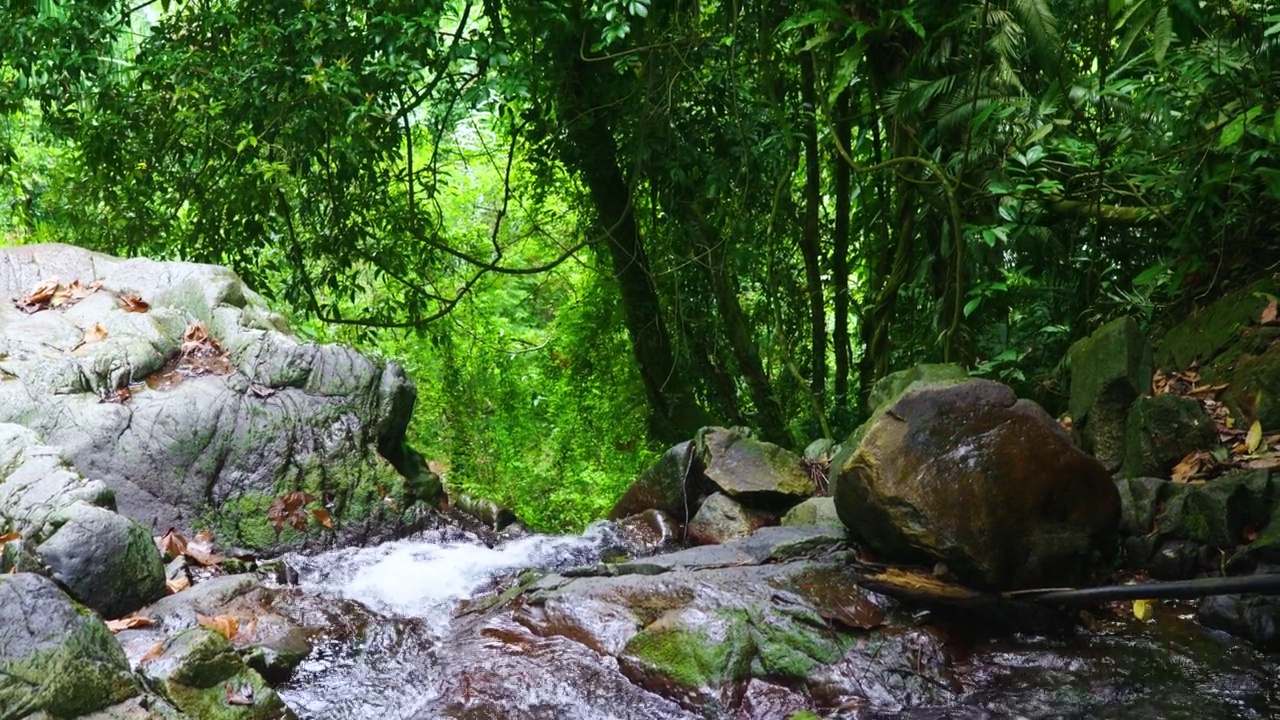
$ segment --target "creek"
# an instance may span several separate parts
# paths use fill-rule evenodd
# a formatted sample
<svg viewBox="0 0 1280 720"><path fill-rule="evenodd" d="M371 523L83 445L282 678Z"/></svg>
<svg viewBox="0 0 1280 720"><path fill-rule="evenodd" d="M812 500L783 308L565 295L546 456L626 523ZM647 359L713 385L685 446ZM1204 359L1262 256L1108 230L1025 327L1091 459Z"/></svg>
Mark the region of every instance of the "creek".
<svg viewBox="0 0 1280 720"><path fill-rule="evenodd" d="M583 647L581 635L534 632L499 607L467 613L478 602L497 595L528 567L554 572L593 566L618 549L621 542L608 524L598 523L580 537L529 536L499 541L491 548L471 534L439 530L371 548L351 548L311 556L289 555L284 560L298 572L298 584L288 591L340 607L350 624L323 636L280 695L302 719L399 720L450 718L783 718L792 711L747 688L732 699L733 710L711 710L635 686L615 657ZM964 632L909 629L898 637L885 630L847 631L862 638L825 674L843 678L789 685L817 705L818 716L836 718L1266 718L1280 711L1280 663L1227 636L1201 628L1188 605L1160 605L1154 621L1143 622L1123 612L1106 613L1068 637L1015 636L995 640L958 637ZM885 625L913 625L920 615L899 611Z"/></svg>

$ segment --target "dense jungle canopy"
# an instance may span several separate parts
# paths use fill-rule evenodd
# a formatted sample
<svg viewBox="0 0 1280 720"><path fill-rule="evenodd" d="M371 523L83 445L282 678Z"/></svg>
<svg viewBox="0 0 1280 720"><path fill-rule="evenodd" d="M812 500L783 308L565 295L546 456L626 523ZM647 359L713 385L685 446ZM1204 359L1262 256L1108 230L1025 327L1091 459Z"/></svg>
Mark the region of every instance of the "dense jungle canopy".
<svg viewBox="0 0 1280 720"><path fill-rule="evenodd" d="M790 447L847 433L861 419L869 386L888 371L923 361L955 361L1060 411L1065 348L1106 320L1127 314L1157 325L1164 312L1182 313L1280 261L1280 3L1239 0L866 0L784 3L711 0L371 0L367 2L202 0L0 0L0 231L6 244L60 240L115 253L229 264L312 338L354 343L403 362L420 387L414 440L456 486L497 498L539 529L574 528L601 514L654 452L710 423L744 425Z"/></svg>

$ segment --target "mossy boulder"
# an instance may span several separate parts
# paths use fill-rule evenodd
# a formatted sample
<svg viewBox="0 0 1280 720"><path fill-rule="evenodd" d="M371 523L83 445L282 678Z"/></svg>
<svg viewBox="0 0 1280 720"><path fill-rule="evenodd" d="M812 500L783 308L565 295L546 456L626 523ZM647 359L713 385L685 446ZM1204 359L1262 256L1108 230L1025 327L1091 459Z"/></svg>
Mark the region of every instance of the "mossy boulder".
<svg viewBox="0 0 1280 720"><path fill-rule="evenodd" d="M669 448L654 464L647 468L632 482L610 511L607 517L612 520L620 519L652 509L664 512L683 522L690 518L694 510L687 500L690 494L690 486L695 485L701 477L702 467L693 450L691 442L686 441Z"/></svg>
<svg viewBox="0 0 1280 720"><path fill-rule="evenodd" d="M1146 340L1133 318L1123 317L1104 325L1088 337L1078 341L1069 349L1068 360L1071 374L1068 410L1073 422L1073 431L1081 446L1092 454L1110 471L1118 470L1124 458L1127 414L1135 400L1150 391L1152 368Z"/></svg>
<svg viewBox="0 0 1280 720"><path fill-rule="evenodd" d="M1163 503L1155 521L1162 538L1185 539L1220 550L1232 549L1249 542L1252 535L1266 527L1271 519L1273 507L1280 498L1280 491L1268 470L1245 470L1234 472L1198 485L1175 486L1181 491L1171 493Z"/></svg>
<svg viewBox="0 0 1280 720"><path fill-rule="evenodd" d="M789 510L782 518L781 525L785 526L804 525L817 525L840 526L842 523L836 510L833 498L829 497L815 497L804 501Z"/></svg>
<svg viewBox="0 0 1280 720"><path fill-rule="evenodd" d="M131 673L123 650L98 616L76 604L49 579L29 572L0 576L0 720L16 720L44 713L53 718L75 718L108 708L142 694L142 688Z"/></svg>
<svg viewBox="0 0 1280 720"><path fill-rule="evenodd" d="M1167 331L1155 349L1155 367L1168 372L1185 369L1193 364L1198 364L1202 384L1227 384L1222 398L1245 425L1257 419L1268 430L1280 427L1280 341L1280 325L1260 325L1261 313L1271 299L1280 295L1280 279L1268 278L1227 294Z"/></svg>
<svg viewBox="0 0 1280 720"><path fill-rule="evenodd" d="M695 442L704 475L724 493L745 503L757 503L765 505L781 503L789 507L802 499L812 496L817 488L815 482L805 469L801 457L779 446L758 440L735 429L712 427L700 431Z"/></svg>
<svg viewBox="0 0 1280 720"><path fill-rule="evenodd" d="M734 539L748 536L758 528L777 523L777 516L750 510L725 494L716 492L703 501L697 512L687 525L686 534L690 542L697 544L718 544Z"/></svg>
<svg viewBox="0 0 1280 720"><path fill-rule="evenodd" d="M985 380L972 380L957 384L912 386L892 406L875 416L860 445L841 451L831 466L837 476L835 502L840 517L851 533L888 562L944 562L962 581L980 587L998 589L1086 583L1106 573L1116 552L1121 508L1118 492L1107 471L1092 457L1076 448L1064 430L1038 404L1018 399L1009 387Z"/></svg>
<svg viewBox="0 0 1280 720"><path fill-rule="evenodd" d="M199 626L186 631L169 640L160 656L141 665L140 670L150 685L178 709L194 718L205 720L280 720L294 717L262 677L246 665L232 645L219 633Z"/></svg>
<svg viewBox="0 0 1280 720"><path fill-rule="evenodd" d="M1180 460L1192 451L1209 449L1217 440L1216 426L1196 399L1166 393L1158 396L1139 398L1129 412L1125 426L1124 459L1120 474L1125 477L1152 476L1166 476Z"/></svg>
<svg viewBox="0 0 1280 720"><path fill-rule="evenodd" d="M163 568L159 552L148 529L114 511L114 494L103 482L84 479L68 462L59 449L41 443L35 432L12 424L0 423L0 526L18 533L22 539L6 544L1 558L5 572L14 568L48 574L80 602L109 618L119 617L161 597L165 592Z"/></svg>

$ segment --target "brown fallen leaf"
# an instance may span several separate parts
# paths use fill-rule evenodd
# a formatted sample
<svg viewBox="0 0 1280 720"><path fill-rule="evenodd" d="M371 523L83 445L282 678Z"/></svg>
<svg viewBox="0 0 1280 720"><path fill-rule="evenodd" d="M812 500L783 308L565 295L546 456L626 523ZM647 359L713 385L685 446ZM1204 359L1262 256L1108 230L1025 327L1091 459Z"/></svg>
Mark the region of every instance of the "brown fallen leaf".
<svg viewBox="0 0 1280 720"><path fill-rule="evenodd" d="M308 520L303 507L315 499L314 495L301 491L292 491L276 498L268 508L268 519L277 532L281 531L286 523L300 532L305 531Z"/></svg>
<svg viewBox="0 0 1280 720"><path fill-rule="evenodd" d="M1275 469L1280 468L1280 453L1269 453L1243 463L1243 467L1256 470L1261 469Z"/></svg>
<svg viewBox="0 0 1280 720"><path fill-rule="evenodd" d="M106 329L99 323L95 323L87 329L86 328L82 341L84 344L105 340L108 336Z"/></svg>
<svg viewBox="0 0 1280 720"><path fill-rule="evenodd" d="M108 629L113 633L117 633L124 630L151 626L154 622L151 618L140 616L130 616L114 620L110 620L106 622Z"/></svg>
<svg viewBox="0 0 1280 720"><path fill-rule="evenodd" d="M158 548L166 559L173 559L186 553L188 544L187 538L171 527L163 536L155 538L156 543Z"/></svg>
<svg viewBox="0 0 1280 720"><path fill-rule="evenodd" d="M184 574L174 579L166 581L166 587L169 594L176 594L190 587L190 579Z"/></svg>
<svg viewBox="0 0 1280 720"><path fill-rule="evenodd" d="M150 305L135 293L121 293L118 297L122 304L123 308L126 312L144 313L149 311Z"/></svg>
<svg viewBox="0 0 1280 720"><path fill-rule="evenodd" d="M1191 481L1196 475L1213 466L1215 461L1209 452L1201 450L1197 450L1190 453L1181 460L1172 471L1171 480L1176 483L1186 483Z"/></svg>
<svg viewBox="0 0 1280 720"><path fill-rule="evenodd" d="M333 523L332 518L328 511L322 508L316 508L311 511L314 518L319 524L328 529L333 529Z"/></svg>
<svg viewBox="0 0 1280 720"><path fill-rule="evenodd" d="M144 664L160 657L164 652L165 648L165 644L163 641L155 644L139 659L139 664Z"/></svg>
<svg viewBox="0 0 1280 720"><path fill-rule="evenodd" d="M273 396L277 393L277 390L257 383L251 383L249 387L249 394L255 397L263 399L269 398Z"/></svg>
<svg viewBox="0 0 1280 720"><path fill-rule="evenodd" d="M225 556L214 551L214 539L211 531L202 528L192 539L188 540L186 549L184 553L187 557L203 566L215 566L223 562Z"/></svg>
<svg viewBox="0 0 1280 720"><path fill-rule="evenodd" d="M1277 324L1280 320L1280 309L1277 300L1273 299L1263 308L1260 317L1260 325L1266 325Z"/></svg>
<svg viewBox="0 0 1280 720"><path fill-rule="evenodd" d="M0 534L0 544L4 544L10 542L21 539L21 534L15 531L11 531L11 532Z"/></svg>
<svg viewBox="0 0 1280 720"><path fill-rule="evenodd" d="M235 637L238 632L239 626L239 621L236 617L228 615L207 616L202 614L196 613L197 621L201 626L215 631L223 635L226 639L231 640Z"/></svg>

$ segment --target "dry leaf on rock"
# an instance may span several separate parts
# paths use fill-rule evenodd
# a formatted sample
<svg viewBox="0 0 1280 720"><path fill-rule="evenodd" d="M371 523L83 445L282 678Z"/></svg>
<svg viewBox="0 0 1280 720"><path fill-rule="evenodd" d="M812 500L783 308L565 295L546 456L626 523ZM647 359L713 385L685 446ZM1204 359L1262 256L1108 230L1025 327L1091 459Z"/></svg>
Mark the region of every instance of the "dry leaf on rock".
<svg viewBox="0 0 1280 720"><path fill-rule="evenodd" d="M139 664L144 664L160 657L164 652L165 648L165 644L163 641L155 644L139 659Z"/></svg>
<svg viewBox="0 0 1280 720"><path fill-rule="evenodd" d="M1271 299L1261 312L1260 321L1260 325L1270 325L1280 323L1280 308L1278 308L1278 303L1276 299Z"/></svg>
<svg viewBox="0 0 1280 720"><path fill-rule="evenodd" d="M95 323L87 329L86 329L82 340L82 344L104 341L108 336L106 329L99 323Z"/></svg>
<svg viewBox="0 0 1280 720"><path fill-rule="evenodd" d="M174 579L166 581L166 587L169 594L175 594L184 590L191 586L189 577L184 574Z"/></svg>
<svg viewBox="0 0 1280 720"><path fill-rule="evenodd" d="M151 618L140 616L130 616L128 617L106 621L106 625L113 634L125 630L151 626L154 622Z"/></svg>
<svg viewBox="0 0 1280 720"><path fill-rule="evenodd" d="M202 529L192 538L188 540L184 554L190 559L203 566L215 566L223 562L225 556L214 551L214 539L212 533L207 529Z"/></svg>
<svg viewBox="0 0 1280 720"><path fill-rule="evenodd" d="M1255 420L1250 427L1246 434L1244 444L1246 452L1251 455L1257 451L1262 441L1262 428L1259 420Z"/></svg>
<svg viewBox="0 0 1280 720"><path fill-rule="evenodd" d="M123 404L127 404L130 400L132 396L131 391L127 388L119 388L113 391L103 391L100 397L99 403Z"/></svg>
<svg viewBox="0 0 1280 720"><path fill-rule="evenodd" d="M215 631L222 635L230 641L237 635L239 628L239 621L235 616L225 615L209 616L197 613L197 620L200 625L204 627Z"/></svg>
<svg viewBox="0 0 1280 720"><path fill-rule="evenodd" d="M1190 453L1177 464L1173 470L1171 478L1174 483L1188 483L1199 474L1212 467L1215 461L1210 453L1202 450L1198 450Z"/></svg>
<svg viewBox="0 0 1280 720"><path fill-rule="evenodd" d="M304 506L315 499L313 495L300 491L292 491L276 498L268 508L268 519L277 532L281 531L286 524L301 532L305 530L308 521Z"/></svg>
<svg viewBox="0 0 1280 720"><path fill-rule="evenodd" d="M122 303L123 309L127 312L144 313L149 311L150 305L146 302L136 293L122 293L117 296Z"/></svg>
<svg viewBox="0 0 1280 720"><path fill-rule="evenodd" d="M21 534L17 532L7 532L9 533L0 534L0 544L4 544L10 542L21 539Z"/></svg>
<svg viewBox="0 0 1280 720"><path fill-rule="evenodd" d="M169 528L165 534L155 539L158 548L166 559L176 558L186 553L188 542L184 536L173 528Z"/></svg>

